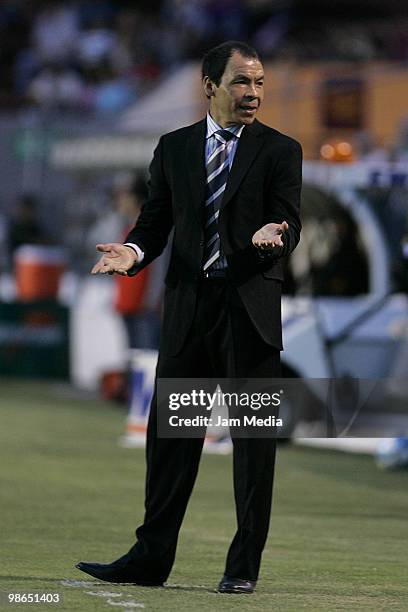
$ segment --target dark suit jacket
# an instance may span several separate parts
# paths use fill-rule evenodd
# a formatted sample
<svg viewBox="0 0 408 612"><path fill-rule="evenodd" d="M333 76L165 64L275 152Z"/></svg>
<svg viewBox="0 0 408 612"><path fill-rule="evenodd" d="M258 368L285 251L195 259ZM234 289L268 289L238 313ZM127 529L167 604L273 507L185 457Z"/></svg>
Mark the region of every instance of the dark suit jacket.
<svg viewBox="0 0 408 612"><path fill-rule="evenodd" d="M264 340L278 349L282 349L280 301L283 277L282 258L295 248L299 240L301 225L299 215L301 183L301 148L298 142L255 120L252 125L246 126L241 135L223 198L219 219L219 231L222 247L227 259L229 277L237 289L251 319ZM143 208L135 227L125 240L138 244L145 254L143 262L129 272L134 274L147 265L163 251L174 225L174 234L170 261L165 281L166 287L162 330L161 351L173 356L181 349L192 322L196 304L198 283L202 274L203 240L203 220L206 176L205 171L205 147L206 119L197 123L162 136L155 151L150 170L149 197ZM272 253L262 259L251 240L254 233L268 222L281 223L285 219L290 227L284 237L285 246L279 257Z"/></svg>

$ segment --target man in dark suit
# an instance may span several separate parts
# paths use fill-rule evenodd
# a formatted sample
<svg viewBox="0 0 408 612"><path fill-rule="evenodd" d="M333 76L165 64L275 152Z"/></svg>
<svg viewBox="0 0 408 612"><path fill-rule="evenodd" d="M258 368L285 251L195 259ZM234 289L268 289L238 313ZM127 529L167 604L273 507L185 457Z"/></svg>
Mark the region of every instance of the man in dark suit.
<svg viewBox="0 0 408 612"><path fill-rule="evenodd" d="M258 122L255 117L263 98L264 72L256 51L242 43L228 42L209 51L203 60L203 87L209 102L209 112L204 120L166 135L159 140L150 169L149 197L136 224L123 244L106 244L96 246L103 254L92 273L135 274L162 252L173 227L174 233L170 263L165 281L166 289L157 378L199 378L222 377L268 378L280 376L282 259L296 247L300 233L301 147L296 141ZM168 439L157 437L157 400L155 392L151 407L147 437L147 469L145 515L143 524L136 531L137 541L127 554L110 564L78 563L77 568L102 580L147 585L162 585L169 575L174 561L179 530L196 477L203 443L201 438ZM252 593L255 587L270 519L276 439L235 438L233 442L234 487L237 517L237 530L228 552L225 571L218 588L222 593Z"/></svg>

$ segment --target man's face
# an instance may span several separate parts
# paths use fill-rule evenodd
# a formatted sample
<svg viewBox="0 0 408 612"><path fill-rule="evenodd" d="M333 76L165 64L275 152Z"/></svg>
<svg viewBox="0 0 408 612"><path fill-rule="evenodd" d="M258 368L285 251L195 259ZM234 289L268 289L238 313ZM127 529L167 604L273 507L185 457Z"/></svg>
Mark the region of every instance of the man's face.
<svg viewBox="0 0 408 612"><path fill-rule="evenodd" d="M264 94L264 73L262 65L258 59L243 57L239 52L233 52L227 64L219 86L217 86L205 76L204 83L204 91L210 98L210 113L214 120L223 128L233 124L247 125L253 123Z"/></svg>

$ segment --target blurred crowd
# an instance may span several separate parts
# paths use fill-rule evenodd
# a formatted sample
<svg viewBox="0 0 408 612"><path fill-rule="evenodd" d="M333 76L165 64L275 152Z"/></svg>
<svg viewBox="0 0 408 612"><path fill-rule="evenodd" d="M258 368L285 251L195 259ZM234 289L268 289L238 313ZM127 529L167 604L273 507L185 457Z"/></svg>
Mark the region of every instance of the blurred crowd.
<svg viewBox="0 0 408 612"><path fill-rule="evenodd" d="M395 13L391 19L383 6L383 20L373 12L367 15L367 6L359 16L358 3L335 3L347 7L335 11L330 3L287 0L141 0L136 3L120 0L2 0L0 7L0 68L2 76L0 87L0 108L14 109L24 105L95 112L102 115L119 111L148 91L161 76L185 60L199 58L204 50L226 39L244 39L253 44L264 58L298 61L313 60L349 60L360 61L378 59L408 61L408 18Z"/></svg>

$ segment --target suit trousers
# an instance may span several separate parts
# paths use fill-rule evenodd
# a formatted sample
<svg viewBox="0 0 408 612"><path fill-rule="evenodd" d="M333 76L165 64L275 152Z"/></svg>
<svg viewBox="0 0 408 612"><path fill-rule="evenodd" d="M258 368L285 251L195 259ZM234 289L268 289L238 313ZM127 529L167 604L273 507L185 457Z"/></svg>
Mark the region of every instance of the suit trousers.
<svg viewBox="0 0 408 612"><path fill-rule="evenodd" d="M280 352L263 340L254 326L235 288L224 279L203 279L200 283L195 317L184 346L175 357L159 353L156 378L234 378L268 378L280 376ZM138 578L167 580L174 561L179 531L196 478L203 444L203 438L157 438L157 404L155 391L152 401L148 425L146 454L147 464L145 511L144 523L136 530L137 542L128 553ZM276 444L276 439L233 438L233 475L237 528L227 555L225 574L231 577L256 581L269 526L271 508Z"/></svg>

